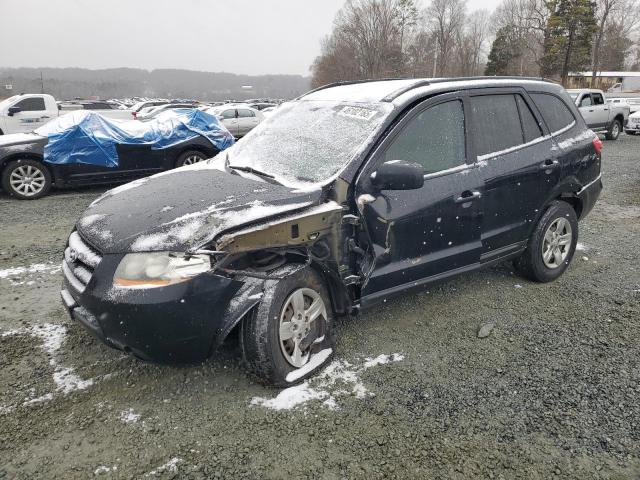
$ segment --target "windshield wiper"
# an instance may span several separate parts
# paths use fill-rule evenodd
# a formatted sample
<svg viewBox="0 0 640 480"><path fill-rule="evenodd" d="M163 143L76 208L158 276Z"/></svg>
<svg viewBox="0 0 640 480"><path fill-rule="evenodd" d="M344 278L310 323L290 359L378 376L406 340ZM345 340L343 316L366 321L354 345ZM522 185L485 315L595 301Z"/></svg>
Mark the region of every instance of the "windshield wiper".
<svg viewBox="0 0 640 480"><path fill-rule="evenodd" d="M275 179L275 176L271 174L252 168L254 167L244 166L240 166L228 165L228 169L229 168L236 170L250 173L263 177L273 179Z"/></svg>

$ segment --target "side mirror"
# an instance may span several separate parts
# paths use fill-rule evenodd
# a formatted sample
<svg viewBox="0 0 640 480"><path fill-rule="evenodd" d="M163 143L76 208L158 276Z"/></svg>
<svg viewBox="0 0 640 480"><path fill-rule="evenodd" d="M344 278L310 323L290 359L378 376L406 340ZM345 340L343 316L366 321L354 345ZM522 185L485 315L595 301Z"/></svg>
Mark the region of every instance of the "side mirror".
<svg viewBox="0 0 640 480"><path fill-rule="evenodd" d="M12 116L15 114L20 112L21 110L21 108L16 106L11 106L13 107L9 107L8 112L8 116Z"/></svg>
<svg viewBox="0 0 640 480"><path fill-rule="evenodd" d="M371 180L374 186L380 190L411 190L421 188L424 184L424 169L421 165L400 160L392 160L384 163L371 176Z"/></svg>

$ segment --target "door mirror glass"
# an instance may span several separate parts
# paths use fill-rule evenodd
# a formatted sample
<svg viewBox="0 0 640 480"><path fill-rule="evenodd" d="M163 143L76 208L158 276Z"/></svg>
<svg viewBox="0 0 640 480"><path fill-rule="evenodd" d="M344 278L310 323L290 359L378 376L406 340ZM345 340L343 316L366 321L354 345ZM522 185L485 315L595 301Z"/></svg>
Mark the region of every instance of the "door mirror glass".
<svg viewBox="0 0 640 480"><path fill-rule="evenodd" d="M21 110L21 108L17 106L13 106L8 109L8 116L12 116L15 114L20 112Z"/></svg>
<svg viewBox="0 0 640 480"><path fill-rule="evenodd" d="M424 184L424 169L421 165L400 160L392 160L383 163L371 176L371 180L373 185L380 190L411 190L421 188Z"/></svg>

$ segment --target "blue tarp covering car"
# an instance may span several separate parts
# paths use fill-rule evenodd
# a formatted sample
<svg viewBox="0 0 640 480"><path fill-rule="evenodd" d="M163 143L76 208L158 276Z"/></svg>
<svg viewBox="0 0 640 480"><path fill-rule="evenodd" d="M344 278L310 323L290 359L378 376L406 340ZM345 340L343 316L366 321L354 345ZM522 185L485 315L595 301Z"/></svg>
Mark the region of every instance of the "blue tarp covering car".
<svg viewBox="0 0 640 480"><path fill-rule="evenodd" d="M49 139L44 149L44 161L53 164L87 164L118 168L118 154L115 145L149 145L153 150L169 148L198 136L202 136L211 142L214 147L221 151L233 145L234 139L230 132L223 126L215 116L196 109L177 109L164 112L148 122L111 120L91 111L72 112L53 120L34 132Z"/></svg>

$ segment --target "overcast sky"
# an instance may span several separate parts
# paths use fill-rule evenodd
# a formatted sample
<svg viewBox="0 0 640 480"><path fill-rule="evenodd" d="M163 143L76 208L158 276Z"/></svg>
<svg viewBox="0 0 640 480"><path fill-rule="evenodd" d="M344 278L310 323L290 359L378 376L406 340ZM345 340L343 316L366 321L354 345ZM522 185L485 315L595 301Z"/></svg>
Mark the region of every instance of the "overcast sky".
<svg viewBox="0 0 640 480"><path fill-rule="evenodd" d="M0 16L3 20L0 30L0 67L83 67L88 68L135 67L148 69L163 68L181 68L194 70L248 74L309 74L309 66L319 52L321 39L331 31L333 18L345 0L0 0ZM485 8L493 9L499 0L468 0L469 9Z"/></svg>

